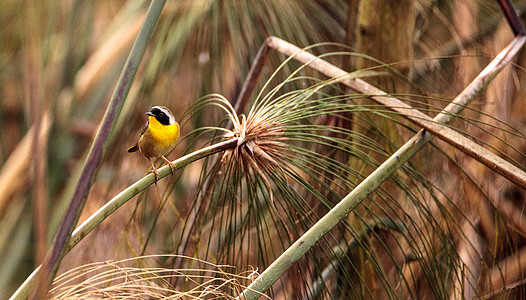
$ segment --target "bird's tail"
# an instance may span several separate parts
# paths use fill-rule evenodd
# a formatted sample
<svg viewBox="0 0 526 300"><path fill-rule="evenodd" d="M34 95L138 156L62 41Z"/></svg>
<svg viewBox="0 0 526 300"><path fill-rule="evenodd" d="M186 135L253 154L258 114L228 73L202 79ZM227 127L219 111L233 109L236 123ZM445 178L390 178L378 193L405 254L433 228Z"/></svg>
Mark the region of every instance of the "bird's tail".
<svg viewBox="0 0 526 300"><path fill-rule="evenodd" d="M134 145L127 149L127 152L137 152L135 151L139 150L138 143Z"/></svg>

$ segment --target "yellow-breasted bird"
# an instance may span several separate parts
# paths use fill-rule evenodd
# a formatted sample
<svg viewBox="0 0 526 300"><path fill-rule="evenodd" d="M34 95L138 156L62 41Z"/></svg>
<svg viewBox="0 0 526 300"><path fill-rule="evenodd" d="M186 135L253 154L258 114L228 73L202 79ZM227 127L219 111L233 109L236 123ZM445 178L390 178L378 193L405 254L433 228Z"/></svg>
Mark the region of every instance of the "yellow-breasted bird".
<svg viewBox="0 0 526 300"><path fill-rule="evenodd" d="M156 159L160 157L168 164L173 172L175 167L164 155L173 150L178 140L180 133L179 125L175 120L174 116L170 110L163 106L153 106L150 111L145 114L149 116L147 123L140 133L140 137L137 143L126 151L130 152L134 152L138 150L148 159L153 169L149 171L154 173L157 181L159 179L159 174L152 160L152 157Z"/></svg>

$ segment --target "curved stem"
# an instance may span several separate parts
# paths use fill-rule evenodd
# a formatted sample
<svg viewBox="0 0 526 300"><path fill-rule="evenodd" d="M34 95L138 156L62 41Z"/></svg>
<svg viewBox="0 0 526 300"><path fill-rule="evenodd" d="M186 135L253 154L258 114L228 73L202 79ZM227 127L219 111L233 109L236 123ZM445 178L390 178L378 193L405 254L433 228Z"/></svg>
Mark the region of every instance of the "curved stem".
<svg viewBox="0 0 526 300"><path fill-rule="evenodd" d="M104 220L120 207L136 195L155 183L155 175L150 173L127 188L114 197L76 228L71 235L68 243L64 249L64 255L70 251L74 247L95 228ZM233 148L237 145L238 140L235 138L206 147L184 156L172 162L176 169L180 169L193 162L200 159L228 149ZM21 299L27 298L35 283L35 278L40 272L42 266L38 266L10 298L10 300ZM162 178L172 173L169 164L158 169L159 177Z"/></svg>

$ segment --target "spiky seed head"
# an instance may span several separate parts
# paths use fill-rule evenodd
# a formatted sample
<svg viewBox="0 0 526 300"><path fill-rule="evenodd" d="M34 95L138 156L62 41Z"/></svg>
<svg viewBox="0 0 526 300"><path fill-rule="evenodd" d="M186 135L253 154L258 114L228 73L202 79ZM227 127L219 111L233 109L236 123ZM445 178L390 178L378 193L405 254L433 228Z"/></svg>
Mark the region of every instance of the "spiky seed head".
<svg viewBox="0 0 526 300"><path fill-rule="evenodd" d="M283 128L281 124L260 118L247 118L242 114L239 123L234 124L232 131L228 132L226 138L238 138L238 145L236 148L226 151L223 156L222 161L235 164L237 168L243 170L246 175L259 175L264 176L264 171L267 173L280 167L278 160L281 156L282 151L286 148L285 137L283 133Z"/></svg>

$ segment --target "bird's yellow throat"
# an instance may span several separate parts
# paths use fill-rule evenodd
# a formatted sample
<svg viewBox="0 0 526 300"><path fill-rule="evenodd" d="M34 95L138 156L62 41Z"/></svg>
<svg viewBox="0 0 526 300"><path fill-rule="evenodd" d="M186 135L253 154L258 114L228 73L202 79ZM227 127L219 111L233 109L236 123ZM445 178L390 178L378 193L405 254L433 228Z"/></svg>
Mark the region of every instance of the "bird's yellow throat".
<svg viewBox="0 0 526 300"><path fill-rule="evenodd" d="M149 129L152 136L160 146L168 146L172 145L176 143L179 137L180 131L178 123L170 125L164 125L159 122L155 117L149 116Z"/></svg>

